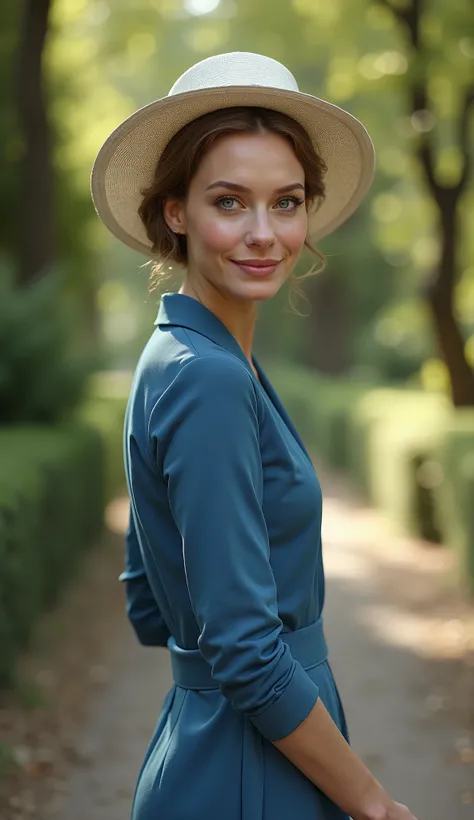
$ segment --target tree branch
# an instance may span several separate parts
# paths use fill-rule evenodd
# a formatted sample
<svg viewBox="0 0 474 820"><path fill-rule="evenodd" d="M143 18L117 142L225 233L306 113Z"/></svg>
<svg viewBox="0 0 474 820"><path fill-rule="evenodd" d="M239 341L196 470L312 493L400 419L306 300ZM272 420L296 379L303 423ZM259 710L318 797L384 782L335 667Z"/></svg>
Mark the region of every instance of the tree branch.
<svg viewBox="0 0 474 820"><path fill-rule="evenodd" d="M464 159L464 166L461 178L459 182L459 189L460 193L464 190L470 178L472 163L472 140L469 139L469 121L471 108L474 108L474 84L466 89L461 114L459 126L459 143Z"/></svg>
<svg viewBox="0 0 474 820"><path fill-rule="evenodd" d="M390 0L377 0L378 3L386 8L391 12L397 17L402 20L401 14L401 10L396 8L391 4Z"/></svg>
<svg viewBox="0 0 474 820"><path fill-rule="evenodd" d="M426 178L438 204L439 204L439 196L441 189L435 175L435 166L433 154L433 150L431 142L427 136L423 135L420 142L417 153L425 173Z"/></svg>
<svg viewBox="0 0 474 820"><path fill-rule="evenodd" d="M411 4L405 9L396 7L388 0L376 0L380 5L388 9L398 21L402 23L407 27L412 45L415 49L420 50L420 21L422 13L422 6L423 0L411 0Z"/></svg>

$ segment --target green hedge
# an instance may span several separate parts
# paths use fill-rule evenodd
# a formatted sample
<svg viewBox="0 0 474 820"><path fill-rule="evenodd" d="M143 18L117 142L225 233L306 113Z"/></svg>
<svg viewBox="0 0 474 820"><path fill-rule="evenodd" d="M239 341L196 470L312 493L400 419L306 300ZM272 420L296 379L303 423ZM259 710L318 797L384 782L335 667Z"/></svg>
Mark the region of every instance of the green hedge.
<svg viewBox="0 0 474 820"><path fill-rule="evenodd" d="M434 511L425 491L431 487L424 479L434 454L442 439L450 410L450 405L446 397L417 390L407 389L378 388L368 391L350 411L348 424L350 430L348 464L350 472L358 487L374 505L383 509L407 532L418 537L430 537L438 541L437 523L434 517Z"/></svg>
<svg viewBox="0 0 474 820"><path fill-rule="evenodd" d="M442 471L443 480L435 486L435 494L440 525L443 535L443 540L459 551L461 568L465 569L472 590L474 593L474 409L462 408L453 412L447 423L444 438L438 450L437 454Z"/></svg>
<svg viewBox="0 0 474 820"><path fill-rule="evenodd" d="M78 411L78 419L83 423L96 429L100 434L105 447L105 495L107 502L125 487L125 477L123 459L123 425L127 399L130 386L130 376L126 374L104 374L97 374L91 379L86 399Z"/></svg>
<svg viewBox="0 0 474 820"><path fill-rule="evenodd" d="M325 377L306 369L269 364L266 369L309 449L333 467L345 469L361 492L375 505L385 510L404 533L436 542L442 542L459 550L461 571L474 593L474 409L456 410L444 395L401 386L396 388L365 385L354 381Z"/></svg>
<svg viewBox="0 0 474 820"><path fill-rule="evenodd" d="M0 449L2 456L0 473L0 685L11 684L16 653L26 644L35 620L42 611L53 604L61 587L73 571L81 552L91 543L101 527L103 514L104 456L100 435L92 429L71 425L60 429L22 428L3 428L0 432Z"/></svg>
<svg viewBox="0 0 474 820"><path fill-rule="evenodd" d="M46 272L27 287L18 286L14 272L0 255L0 425L52 425L68 419L76 406L81 402L88 379L94 363L80 342L82 323L77 305L68 293L70 289L66 282L70 281L66 270L56 266Z"/></svg>
<svg viewBox="0 0 474 820"><path fill-rule="evenodd" d="M286 408L308 448L320 454L327 463L336 468L344 468L348 466L349 442L348 443L350 410L370 387L366 383L358 382L338 381L310 371L306 368L271 363L264 368L282 399Z"/></svg>
<svg viewBox="0 0 474 820"><path fill-rule="evenodd" d="M24 426L0 428L0 687L9 686L14 680L15 660L19 651L26 645L34 624L41 613L53 605L63 586L72 575L85 550L96 540L103 526L104 505L113 495L123 489L122 436L126 394L106 390L103 382L92 382L87 401L80 409L74 422L56 426L42 427Z"/></svg>

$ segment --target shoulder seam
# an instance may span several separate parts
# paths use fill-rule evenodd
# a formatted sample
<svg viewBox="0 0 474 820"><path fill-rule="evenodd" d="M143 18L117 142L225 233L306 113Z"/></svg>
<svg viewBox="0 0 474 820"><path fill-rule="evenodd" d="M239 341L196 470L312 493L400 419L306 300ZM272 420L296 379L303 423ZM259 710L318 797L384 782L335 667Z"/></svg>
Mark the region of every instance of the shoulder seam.
<svg viewBox="0 0 474 820"><path fill-rule="evenodd" d="M164 392L155 402L150 412L147 425L147 448L149 456L152 460L152 454L150 448L150 429L153 416L156 409L163 396L172 386L186 368L196 361L215 357L221 355L219 351L214 351L211 353L203 355L198 352L190 340L191 345L196 353L196 357L189 359L180 369L174 378L170 383ZM236 362L247 376L250 382L254 396L256 409L258 412L259 401L257 392L251 376L244 365L237 356L228 351L223 351L224 355L226 354L232 357L232 360Z"/></svg>

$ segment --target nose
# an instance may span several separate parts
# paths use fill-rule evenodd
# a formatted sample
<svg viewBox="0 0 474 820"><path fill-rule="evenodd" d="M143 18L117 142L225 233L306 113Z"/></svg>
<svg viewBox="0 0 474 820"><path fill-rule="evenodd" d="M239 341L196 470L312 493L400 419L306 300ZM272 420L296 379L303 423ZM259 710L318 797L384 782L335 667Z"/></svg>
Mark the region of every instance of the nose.
<svg viewBox="0 0 474 820"><path fill-rule="evenodd" d="M272 246L275 241L275 236L273 227L266 209L253 215L245 239L247 246L255 246L263 248Z"/></svg>

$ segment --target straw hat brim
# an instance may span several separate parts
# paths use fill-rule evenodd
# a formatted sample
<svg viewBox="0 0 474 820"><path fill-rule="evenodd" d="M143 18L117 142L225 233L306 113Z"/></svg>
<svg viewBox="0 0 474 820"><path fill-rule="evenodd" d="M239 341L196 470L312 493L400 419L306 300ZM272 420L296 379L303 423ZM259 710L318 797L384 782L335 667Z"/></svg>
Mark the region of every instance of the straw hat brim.
<svg viewBox="0 0 474 820"><path fill-rule="evenodd" d="M91 176L91 193L97 213L109 230L124 243L149 257L153 257L151 246L137 211L142 199L141 190L151 183L159 157L172 137L189 122L209 112L224 108L240 106L257 106L275 110L290 116L304 127L328 169L325 177L326 197L316 212L309 215L308 238L315 241L331 233L352 215L369 189L373 178L375 161L373 144L364 126L348 112L331 103L302 92L248 85L200 89L171 95L155 101L136 111L116 128L101 147L93 166Z"/></svg>

